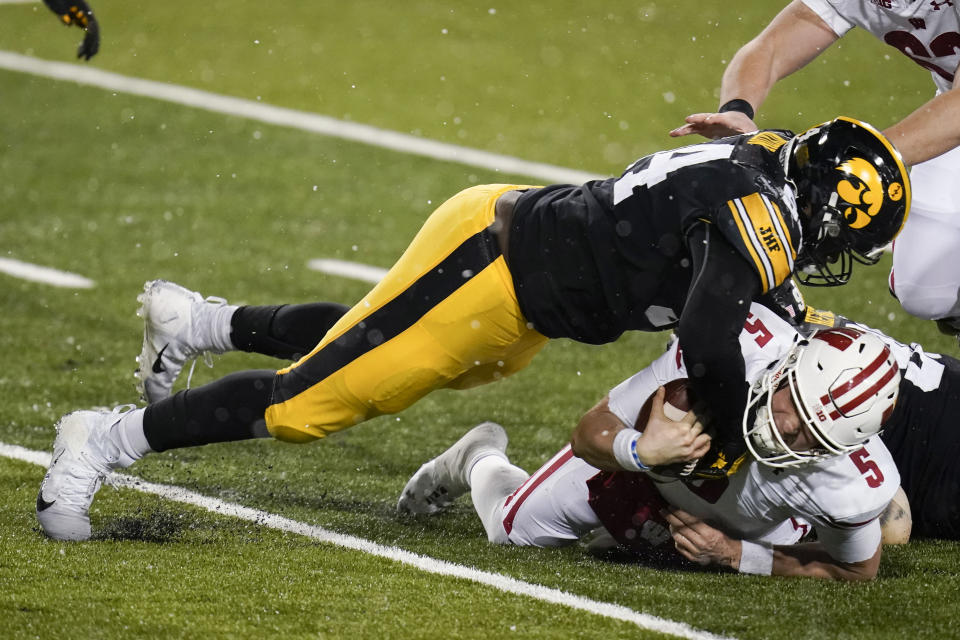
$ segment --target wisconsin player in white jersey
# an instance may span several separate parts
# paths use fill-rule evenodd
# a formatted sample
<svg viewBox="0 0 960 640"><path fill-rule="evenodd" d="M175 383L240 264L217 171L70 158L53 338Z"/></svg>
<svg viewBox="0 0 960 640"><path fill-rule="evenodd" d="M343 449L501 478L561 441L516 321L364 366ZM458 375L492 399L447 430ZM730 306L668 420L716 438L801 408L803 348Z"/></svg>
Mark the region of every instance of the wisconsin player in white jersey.
<svg viewBox="0 0 960 640"><path fill-rule="evenodd" d="M794 0L781 11L762 32L738 51L723 74L719 112L692 114L686 118L687 124L670 132L673 137L695 133L714 138L758 129L753 119L774 83L806 65L854 27L861 27L909 57L930 73L936 86L936 96L883 132L900 151L906 164L911 165L914 196L910 219L895 243L889 288L908 312L921 318L937 320L942 330L955 334L960 328L960 263L952 258L960 244L960 93L955 88L955 78L960 60L960 3L953 0Z"/></svg>
<svg viewBox="0 0 960 640"><path fill-rule="evenodd" d="M880 517L896 494L900 477L888 450L875 435L894 409L900 380L899 368L889 349L876 335L854 328L827 329L805 340L767 308L754 304L740 339L751 387L749 407L743 419L745 439L753 455L752 460L727 478L709 481L682 479L650 472L649 467L660 462L659 449L644 445L647 438L659 438L664 395L657 387L687 376L677 342L650 366L619 385L581 420L572 442L530 477L506 459L506 435L498 425L484 422L444 453L422 466L406 486L398 504L401 512L436 513L468 489L491 542L546 547L568 544L602 526L620 545L645 555L671 553L677 559L732 568L747 573L868 580L876 575L881 553ZM633 428L652 394L654 398L642 437ZM682 443L703 438L694 426L688 434L671 434ZM798 542L811 529L816 531L817 543Z"/></svg>
<svg viewBox="0 0 960 640"><path fill-rule="evenodd" d="M960 539L960 467L955 463L960 455L960 440L956 436L956 416L960 415L960 360L948 355L927 352L918 344L904 345L876 330L832 314L815 311L818 322L829 322L834 326L849 326L872 333L884 341L896 359L901 371L901 380L897 404L881 435L900 472L901 480L912 538Z"/></svg>

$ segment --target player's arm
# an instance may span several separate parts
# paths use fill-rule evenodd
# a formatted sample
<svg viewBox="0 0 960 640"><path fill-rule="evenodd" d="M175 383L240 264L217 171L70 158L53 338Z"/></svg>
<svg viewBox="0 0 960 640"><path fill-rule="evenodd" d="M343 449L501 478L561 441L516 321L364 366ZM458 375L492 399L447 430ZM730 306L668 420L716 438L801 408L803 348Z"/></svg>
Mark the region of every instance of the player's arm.
<svg viewBox="0 0 960 640"><path fill-rule="evenodd" d="M582 417L571 438L571 447L574 454L598 469L612 471L630 470L635 471L648 467L688 462L703 456L709 448L710 438L702 432L702 426L693 412L689 412L681 421L670 420L663 412L665 390L661 386L653 396L649 418L646 425L637 425L640 431L629 428L610 409L608 395Z"/></svg>
<svg viewBox="0 0 960 640"><path fill-rule="evenodd" d="M732 538L698 518L680 509L670 509L664 513L677 549L684 557L698 564L725 567L744 573L784 576L800 576L849 581L872 579L876 576L880 561L882 545L878 544L872 556L863 561L853 562L843 562L835 559L820 542L770 546ZM872 525L880 526L874 521Z"/></svg>
<svg viewBox="0 0 960 640"><path fill-rule="evenodd" d="M873 555L866 560L858 562L842 562L835 559L817 542L790 545L778 545L773 547L772 575L787 576L803 576L847 581L875 579L879 567L882 550L882 545L878 545ZM741 560L743 545L741 541Z"/></svg>
<svg viewBox="0 0 960 640"><path fill-rule="evenodd" d="M768 25L763 31L736 53L723 74L719 104L724 105L733 100L741 100L750 105L748 111L758 111L772 87L776 82L802 68L838 39L838 35L813 11L800 0L792 0ZM722 113L700 113L687 116L686 124L670 132L674 137L692 134L699 134L711 139L757 130L753 114L730 110Z"/></svg>
<svg viewBox="0 0 960 640"><path fill-rule="evenodd" d="M91 9L85 0L44 0L45 5L58 16L63 24L70 26L78 26L86 32L83 40L77 49L77 57L89 60L98 52L100 43L99 25Z"/></svg>
<svg viewBox="0 0 960 640"><path fill-rule="evenodd" d="M698 405L705 408L708 428L713 434L715 448L735 443L742 448L741 422L747 399L745 368L739 337L750 309L751 301L762 293L759 276L737 250L708 224L704 223L690 233L688 244L693 259L694 275L677 331L689 381Z"/></svg>
<svg viewBox="0 0 960 640"><path fill-rule="evenodd" d="M909 166L934 158L960 145L960 89L956 88L937 96L920 107L898 123L886 129L883 133L901 153L904 163Z"/></svg>

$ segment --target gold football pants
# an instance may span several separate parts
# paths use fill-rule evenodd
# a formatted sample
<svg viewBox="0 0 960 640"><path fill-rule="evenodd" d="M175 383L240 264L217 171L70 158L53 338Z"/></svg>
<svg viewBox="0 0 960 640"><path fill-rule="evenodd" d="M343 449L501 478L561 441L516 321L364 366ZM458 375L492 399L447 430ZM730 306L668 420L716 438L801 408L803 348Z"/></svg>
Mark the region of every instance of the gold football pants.
<svg viewBox="0 0 960 640"><path fill-rule="evenodd" d="M381 281L331 328L312 352L276 375L271 405L265 415L269 431L275 438L293 442L308 442L382 414L399 413L436 388L467 388L496 380L523 369L548 340L530 327L520 311L510 273L489 227L494 220L496 199L509 190L528 187L512 185L481 185L464 190L440 206L426 222L405 252Z"/></svg>

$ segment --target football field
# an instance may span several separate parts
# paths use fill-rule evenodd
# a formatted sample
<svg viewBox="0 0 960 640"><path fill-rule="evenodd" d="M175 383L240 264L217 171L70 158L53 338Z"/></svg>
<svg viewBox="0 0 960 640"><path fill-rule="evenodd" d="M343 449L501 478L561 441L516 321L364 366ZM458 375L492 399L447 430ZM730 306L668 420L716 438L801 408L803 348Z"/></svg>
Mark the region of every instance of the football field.
<svg viewBox="0 0 960 640"><path fill-rule="evenodd" d="M59 416L75 409L138 402L132 374L143 334L135 300L145 281L162 277L239 305L328 300L352 305L397 258L433 208L465 186L492 182L543 183L617 174L639 155L696 141L666 136L689 113L714 109L724 63L779 9L780 3L604 2L447 3L428 1L138 3L92 0L104 34L100 53L88 64L72 57L82 32L61 27L42 3L0 2L0 505L0 638L254 637L329 638L730 638L747 639L957 637L960 544L923 540L885 551L878 579L867 585L672 571L595 560L581 548L542 550L490 546L467 498L439 517L398 517L397 496L412 472L481 420L505 425L511 459L531 472L565 444L578 418L612 387L661 353L667 334L632 334L601 348L555 340L522 372L497 384L464 392L438 391L398 416L385 416L310 446L258 441L186 449L149 456L100 490L91 513L95 540L77 545L50 541L40 535L33 508ZM929 73L870 38L857 33L774 91L758 118L760 125L800 130L843 113L886 127L933 95ZM928 323L909 317L886 292L889 256L838 290L805 290L809 303L855 318L905 341L956 355L957 346ZM233 353L194 371L194 387L239 369L280 367L269 358Z"/></svg>

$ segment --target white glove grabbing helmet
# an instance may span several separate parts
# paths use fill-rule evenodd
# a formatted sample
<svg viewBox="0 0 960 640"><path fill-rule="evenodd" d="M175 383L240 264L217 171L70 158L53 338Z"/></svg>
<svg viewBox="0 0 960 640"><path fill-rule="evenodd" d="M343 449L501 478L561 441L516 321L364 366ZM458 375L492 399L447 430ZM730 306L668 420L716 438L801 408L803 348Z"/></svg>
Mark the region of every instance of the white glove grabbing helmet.
<svg viewBox="0 0 960 640"><path fill-rule="evenodd" d="M743 424L744 437L749 450L761 463L774 467L792 467L855 450L871 437L879 433L892 412L898 396L900 377L899 368L888 347L875 335L849 327L820 330L808 340L802 340L778 363L750 388ZM789 446L775 423L772 405L774 393L785 385L789 387L794 406L802 422L820 445L810 450L796 451Z"/></svg>

